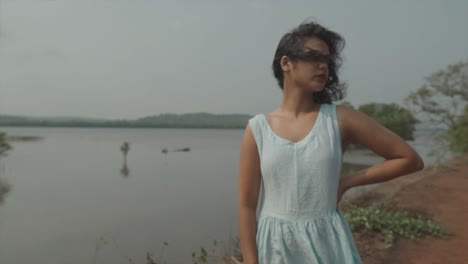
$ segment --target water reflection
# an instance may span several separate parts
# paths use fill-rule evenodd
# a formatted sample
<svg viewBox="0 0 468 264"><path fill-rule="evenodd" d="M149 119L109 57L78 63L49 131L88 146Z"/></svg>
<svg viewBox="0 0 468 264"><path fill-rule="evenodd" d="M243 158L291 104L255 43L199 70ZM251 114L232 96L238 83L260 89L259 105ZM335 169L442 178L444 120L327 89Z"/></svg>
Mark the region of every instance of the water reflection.
<svg viewBox="0 0 468 264"><path fill-rule="evenodd" d="M7 156L7 152L11 150L12 150L12 146L7 142L7 138L8 138L6 133L0 131L0 158L3 157ZM3 204L5 195L10 192L11 188L11 187L6 181L1 178L0 179L0 205ZM4 168L2 166L0 173L0 177L2 176L4 172Z"/></svg>
<svg viewBox="0 0 468 264"><path fill-rule="evenodd" d="M0 205L3 204L5 196L11 191L11 187L7 182L0 178Z"/></svg>
<svg viewBox="0 0 468 264"><path fill-rule="evenodd" d="M120 173L124 178L128 178L130 171L127 165L127 155L130 149L130 143L128 142L123 142L123 143L120 148L120 149L123 154L123 165L120 171Z"/></svg>
<svg viewBox="0 0 468 264"><path fill-rule="evenodd" d="M123 176L121 177L127 178L128 178L128 177L130 173L130 171L125 161L124 162L122 169L121 167L120 174Z"/></svg>

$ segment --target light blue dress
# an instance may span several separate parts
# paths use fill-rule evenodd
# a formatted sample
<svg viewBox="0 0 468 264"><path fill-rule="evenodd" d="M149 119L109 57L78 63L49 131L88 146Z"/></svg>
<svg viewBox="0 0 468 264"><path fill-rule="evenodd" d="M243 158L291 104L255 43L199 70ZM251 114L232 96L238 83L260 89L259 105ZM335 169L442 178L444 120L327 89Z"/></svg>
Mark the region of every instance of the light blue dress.
<svg viewBox="0 0 468 264"><path fill-rule="evenodd" d="M362 263L353 239L351 231L340 209L336 207L337 194L342 163L341 137L336 116L336 104L321 104L319 112L314 126L307 136L298 142L294 142L281 137L273 131L264 114L257 114L249 120L260 156L262 180L257 210L257 233L256 238L259 260L259 264L351 264Z"/></svg>

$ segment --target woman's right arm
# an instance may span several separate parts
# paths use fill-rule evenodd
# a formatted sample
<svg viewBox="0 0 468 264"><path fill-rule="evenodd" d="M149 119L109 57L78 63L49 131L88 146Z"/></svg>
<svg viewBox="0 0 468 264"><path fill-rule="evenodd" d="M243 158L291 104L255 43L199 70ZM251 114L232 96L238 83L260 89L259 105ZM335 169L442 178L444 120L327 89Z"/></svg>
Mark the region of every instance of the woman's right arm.
<svg viewBox="0 0 468 264"><path fill-rule="evenodd" d="M243 137L240 150L239 172L238 179L238 214L239 234L244 264L258 264L258 255L256 241L257 224L256 221L256 211L261 179L260 166L260 160L257 147L250 125L247 124Z"/></svg>

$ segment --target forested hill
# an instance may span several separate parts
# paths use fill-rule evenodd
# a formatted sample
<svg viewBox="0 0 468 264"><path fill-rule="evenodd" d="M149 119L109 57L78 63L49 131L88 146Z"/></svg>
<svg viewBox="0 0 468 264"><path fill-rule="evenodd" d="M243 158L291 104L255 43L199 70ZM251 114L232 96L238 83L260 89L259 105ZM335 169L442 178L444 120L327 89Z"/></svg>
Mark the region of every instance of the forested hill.
<svg viewBox="0 0 468 264"><path fill-rule="evenodd" d="M0 115L0 126L34 126L57 127L131 127L164 128L244 128L251 115L243 114L222 114L200 113L174 114L167 113L158 115L148 116L134 120L114 119L102 119L75 117L34 117L7 115Z"/></svg>

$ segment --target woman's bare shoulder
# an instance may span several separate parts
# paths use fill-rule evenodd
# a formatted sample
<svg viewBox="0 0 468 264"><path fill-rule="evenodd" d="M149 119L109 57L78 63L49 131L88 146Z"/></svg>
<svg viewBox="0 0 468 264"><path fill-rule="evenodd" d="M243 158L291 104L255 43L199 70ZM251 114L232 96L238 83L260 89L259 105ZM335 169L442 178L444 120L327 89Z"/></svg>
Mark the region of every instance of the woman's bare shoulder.
<svg viewBox="0 0 468 264"><path fill-rule="evenodd" d="M336 109L339 118L342 118L343 115L347 115L348 114L352 111L356 111L353 107L346 105L336 105Z"/></svg>
<svg viewBox="0 0 468 264"><path fill-rule="evenodd" d="M346 142L345 146L349 140L348 138L348 134L346 130L346 122L350 120L350 117L354 114L350 112L352 111L356 111L352 107L345 105L336 105L336 113L339 126L341 134L342 140Z"/></svg>
<svg viewBox="0 0 468 264"><path fill-rule="evenodd" d="M348 126L356 125L356 122L361 123L363 124L361 125L370 125L366 122L373 121L368 119L371 118L366 114L356 109L351 106L345 105L336 105L337 118L340 124L344 125L344 127L350 127Z"/></svg>

